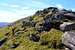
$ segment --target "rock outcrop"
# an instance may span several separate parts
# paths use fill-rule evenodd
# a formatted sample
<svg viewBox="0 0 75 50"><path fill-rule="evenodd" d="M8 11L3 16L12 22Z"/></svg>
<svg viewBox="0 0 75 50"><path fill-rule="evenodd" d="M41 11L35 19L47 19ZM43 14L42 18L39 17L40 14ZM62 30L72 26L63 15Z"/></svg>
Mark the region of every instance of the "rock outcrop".
<svg viewBox="0 0 75 50"><path fill-rule="evenodd" d="M70 22L67 23L68 22L61 24L60 27L61 30L65 32L64 33L62 36L62 42L66 47L67 49L65 50L69 49L67 50L75 50L75 31L72 30L75 30L75 23L71 23L73 22L69 23Z"/></svg>
<svg viewBox="0 0 75 50"><path fill-rule="evenodd" d="M55 7L50 7L48 8L43 9L45 10L41 10L37 11L34 15L24 18L13 23L8 26L2 28L2 30L0 27L0 40L1 38L0 43L0 50L13 50L11 49L16 50L65 50L63 49L70 50L75 50L75 31L74 33L75 29L75 12L71 11L73 10L69 10L63 9L61 10ZM21 42L19 43L17 45L17 42ZM5 38L3 37L7 37L7 39ZM3 38L5 39L2 39Z"/></svg>

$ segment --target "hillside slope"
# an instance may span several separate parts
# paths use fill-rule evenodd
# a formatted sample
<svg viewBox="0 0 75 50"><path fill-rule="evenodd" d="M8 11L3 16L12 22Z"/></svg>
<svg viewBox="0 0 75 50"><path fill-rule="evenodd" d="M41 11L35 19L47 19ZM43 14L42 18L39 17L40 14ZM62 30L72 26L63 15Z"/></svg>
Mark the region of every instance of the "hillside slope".
<svg viewBox="0 0 75 50"><path fill-rule="evenodd" d="M69 13L67 12L75 14L75 12L73 12L68 10L62 9L64 10L59 10L58 8L54 7L48 7L50 8L46 8L43 10L38 11L32 16L27 17L17 21L9 25L2 28L0 28L0 40L1 38L0 43L0 50L64 50L65 47L64 46L61 42L61 37L63 33L63 31L61 31L59 27L61 23L62 24L64 22L71 22L72 21L69 17L65 17L64 14L65 13Z"/></svg>

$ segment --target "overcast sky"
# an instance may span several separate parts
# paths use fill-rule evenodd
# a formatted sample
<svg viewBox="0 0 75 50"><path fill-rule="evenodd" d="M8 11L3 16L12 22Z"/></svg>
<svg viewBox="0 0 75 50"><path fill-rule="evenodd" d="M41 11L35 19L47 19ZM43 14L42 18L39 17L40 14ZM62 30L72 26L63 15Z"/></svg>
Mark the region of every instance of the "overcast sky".
<svg viewBox="0 0 75 50"><path fill-rule="evenodd" d="M19 19L23 18L27 16L29 16L33 14L38 10L52 6L58 7L59 8L63 8L75 10L75 0L0 0L0 22L13 22Z"/></svg>

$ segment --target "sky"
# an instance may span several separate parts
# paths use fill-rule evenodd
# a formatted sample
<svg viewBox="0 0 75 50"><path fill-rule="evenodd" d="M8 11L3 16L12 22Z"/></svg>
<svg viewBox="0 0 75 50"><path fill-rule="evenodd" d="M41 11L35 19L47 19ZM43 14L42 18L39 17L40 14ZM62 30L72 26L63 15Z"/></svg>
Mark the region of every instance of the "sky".
<svg viewBox="0 0 75 50"><path fill-rule="evenodd" d="M74 7L75 3L75 0L0 0L0 22L13 22L22 18L24 18L33 14L38 10L39 10L49 7L53 6L54 8L54 6L59 8L62 9L62 8L69 9L73 9L71 10L75 11L75 5Z"/></svg>

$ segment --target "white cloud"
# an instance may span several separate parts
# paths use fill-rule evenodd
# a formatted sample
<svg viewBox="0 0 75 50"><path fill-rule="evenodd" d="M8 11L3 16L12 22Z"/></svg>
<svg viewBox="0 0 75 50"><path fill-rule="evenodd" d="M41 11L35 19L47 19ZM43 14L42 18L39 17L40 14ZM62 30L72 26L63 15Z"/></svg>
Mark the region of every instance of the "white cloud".
<svg viewBox="0 0 75 50"><path fill-rule="evenodd" d="M29 16L33 14L38 10L43 9L54 5L50 5L40 2L36 1L32 1L32 3L26 5L29 5L31 7L23 7L20 5L13 5L9 4L10 5L8 6L14 8L12 7L16 8L20 8L18 9L11 9L12 11L0 10L0 22L13 22L19 19L23 18L27 16ZM57 4L56 7L60 8L64 8L63 7L61 4ZM9 5L7 4L5 3L3 4L2 5ZM31 9L31 8L35 7L34 9ZM36 7L38 9L36 10L35 10ZM15 12L12 12L13 10Z"/></svg>
<svg viewBox="0 0 75 50"><path fill-rule="evenodd" d="M16 15L15 13L7 11L0 10L0 22L11 22L15 20L17 16ZM14 17L15 17L15 18L14 19Z"/></svg>
<svg viewBox="0 0 75 50"><path fill-rule="evenodd" d="M20 7L20 5L9 5L12 7Z"/></svg>
<svg viewBox="0 0 75 50"><path fill-rule="evenodd" d="M60 4L56 4L56 7L60 8L58 9L63 9L64 7Z"/></svg>
<svg viewBox="0 0 75 50"><path fill-rule="evenodd" d="M8 11L0 10L0 22L13 22L19 20L17 19L26 18L24 17L29 16L35 13L36 10L16 10L16 12L12 12Z"/></svg>

